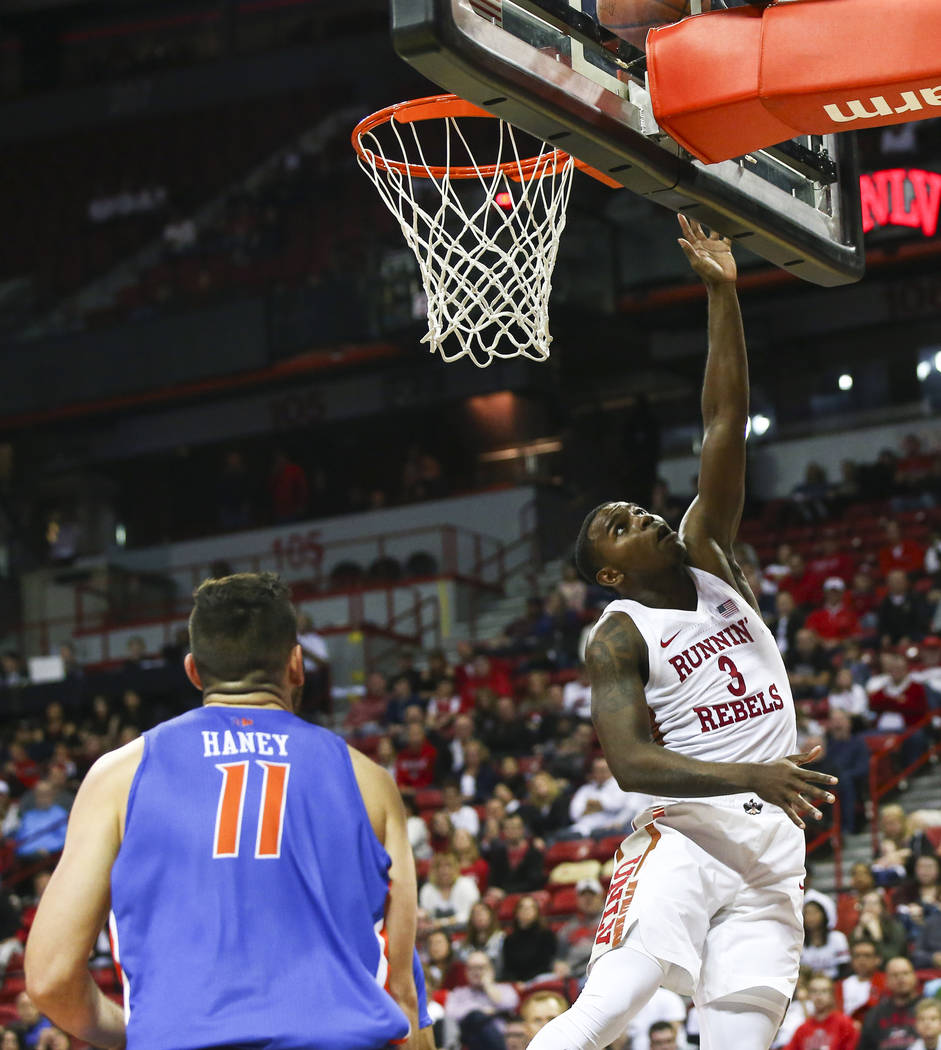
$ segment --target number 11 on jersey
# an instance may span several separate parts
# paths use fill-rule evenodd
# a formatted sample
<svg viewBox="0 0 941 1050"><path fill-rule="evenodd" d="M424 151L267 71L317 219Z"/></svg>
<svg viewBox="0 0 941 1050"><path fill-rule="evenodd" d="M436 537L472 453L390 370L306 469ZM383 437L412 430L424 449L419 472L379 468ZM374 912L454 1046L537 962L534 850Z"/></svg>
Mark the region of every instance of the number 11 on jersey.
<svg viewBox="0 0 941 1050"><path fill-rule="evenodd" d="M250 764L248 760L215 765L223 775L218 802L214 832L213 858L235 857L239 855L244 806ZM253 764L263 769L263 781L257 821L257 830L254 856L260 860L280 857L286 793L291 764L257 761Z"/></svg>

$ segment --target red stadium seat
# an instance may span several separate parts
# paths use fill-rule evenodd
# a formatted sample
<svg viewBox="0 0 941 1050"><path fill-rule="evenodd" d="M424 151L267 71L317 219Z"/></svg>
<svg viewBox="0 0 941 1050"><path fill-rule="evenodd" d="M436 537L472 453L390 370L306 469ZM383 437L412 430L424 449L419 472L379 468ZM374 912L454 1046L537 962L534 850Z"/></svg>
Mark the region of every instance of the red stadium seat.
<svg viewBox="0 0 941 1050"><path fill-rule="evenodd" d="M547 873L560 863L572 861L579 861L592 858L594 854L595 842L590 839L578 839L558 842L548 847L544 855L544 867Z"/></svg>
<svg viewBox="0 0 941 1050"><path fill-rule="evenodd" d="M14 974L9 974L3 979L2 989L0 989L0 998L8 1002L13 1001L21 992L25 991L25 977L22 972Z"/></svg>
<svg viewBox="0 0 941 1050"><path fill-rule="evenodd" d="M546 915L550 904L550 894L544 890L539 890L529 893L522 893L508 894L500 903L498 910L498 917L501 922L511 922L516 906L520 899L527 896L532 897L538 904L542 913Z"/></svg>
<svg viewBox="0 0 941 1050"><path fill-rule="evenodd" d="M574 886L568 885L560 888L554 893L550 902L548 911L550 915L555 915L573 913L577 911L577 894Z"/></svg>
<svg viewBox="0 0 941 1050"><path fill-rule="evenodd" d="M556 992L564 997L570 1004L573 1001L568 993L568 987L569 981L562 978L555 978L536 982L526 985L517 984L517 990L520 994L521 1004L530 996L537 992L546 991Z"/></svg>
<svg viewBox="0 0 941 1050"><path fill-rule="evenodd" d="M603 863L613 858L616 851L620 846L624 836L618 835L613 835L595 841L594 846L594 850L592 855Z"/></svg>
<svg viewBox="0 0 941 1050"><path fill-rule="evenodd" d="M443 794L440 789L429 787L416 790L414 797L415 805L418 810L435 809L440 809L443 805Z"/></svg>

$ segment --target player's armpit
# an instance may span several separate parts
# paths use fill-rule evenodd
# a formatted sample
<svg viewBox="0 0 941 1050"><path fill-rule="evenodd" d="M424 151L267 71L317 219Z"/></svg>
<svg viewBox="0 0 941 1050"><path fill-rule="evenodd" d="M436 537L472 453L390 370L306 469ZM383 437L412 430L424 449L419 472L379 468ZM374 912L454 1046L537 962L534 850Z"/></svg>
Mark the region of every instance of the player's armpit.
<svg viewBox="0 0 941 1050"><path fill-rule="evenodd" d="M71 812L64 851L41 900L27 944L25 962L27 990L37 1007L60 1027L97 1047L124 1047L125 1029L122 1009L102 994L88 972L87 958L104 925L110 905L110 871L121 844L123 819L128 791L142 753L143 742L139 740L100 759L82 782Z"/></svg>

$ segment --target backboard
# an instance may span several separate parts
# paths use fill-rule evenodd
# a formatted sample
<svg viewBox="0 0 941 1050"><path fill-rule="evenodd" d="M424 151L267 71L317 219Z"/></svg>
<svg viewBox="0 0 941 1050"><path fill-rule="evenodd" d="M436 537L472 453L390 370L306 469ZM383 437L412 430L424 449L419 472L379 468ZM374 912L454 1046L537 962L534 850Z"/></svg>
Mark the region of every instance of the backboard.
<svg viewBox="0 0 941 1050"><path fill-rule="evenodd" d="M704 166L657 127L646 84L644 51L605 30L594 17L597 0L391 0L394 45L400 56L435 83L580 159L639 195L694 218L745 245L756 254L810 282L827 286L849 283L863 276L864 262L855 140L852 134L806 136L733 160Z"/></svg>

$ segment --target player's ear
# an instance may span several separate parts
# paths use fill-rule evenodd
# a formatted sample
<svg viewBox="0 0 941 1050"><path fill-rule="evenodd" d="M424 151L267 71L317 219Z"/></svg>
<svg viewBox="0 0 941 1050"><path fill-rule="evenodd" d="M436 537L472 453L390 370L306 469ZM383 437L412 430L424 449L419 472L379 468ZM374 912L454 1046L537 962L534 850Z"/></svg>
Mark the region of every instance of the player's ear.
<svg viewBox="0 0 941 1050"><path fill-rule="evenodd" d="M199 673L196 666L194 658L191 652L184 657L184 669L187 676L191 682L198 690L202 691L203 687Z"/></svg>
<svg viewBox="0 0 941 1050"><path fill-rule="evenodd" d="M615 588L619 584L624 575L618 570L610 566L606 566L598 571L596 575L596 581L601 585L608 588Z"/></svg>
<svg viewBox="0 0 941 1050"><path fill-rule="evenodd" d="M304 682L303 652L299 644L292 648L289 658L287 671L288 683L295 687L302 686Z"/></svg>

